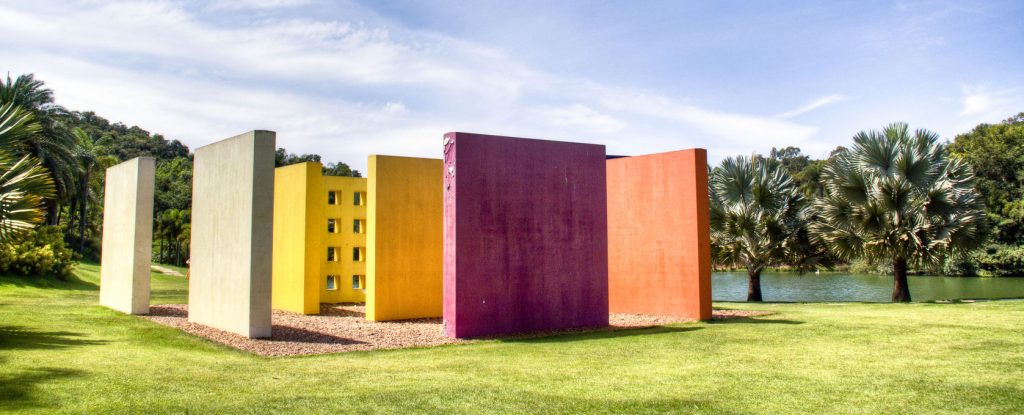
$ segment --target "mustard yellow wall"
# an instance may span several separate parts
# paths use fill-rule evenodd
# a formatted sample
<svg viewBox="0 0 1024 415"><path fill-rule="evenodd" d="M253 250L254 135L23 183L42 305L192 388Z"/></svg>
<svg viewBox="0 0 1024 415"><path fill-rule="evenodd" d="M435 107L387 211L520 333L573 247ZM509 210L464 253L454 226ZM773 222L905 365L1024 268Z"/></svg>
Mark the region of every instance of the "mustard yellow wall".
<svg viewBox="0 0 1024 415"><path fill-rule="evenodd" d="M367 262L366 319L379 321L441 316L443 305L442 283L443 205L442 160L387 156L370 156L369 160Z"/></svg>
<svg viewBox="0 0 1024 415"><path fill-rule="evenodd" d="M317 225L323 222L321 167L320 163L301 163L275 169L274 210L274 227L272 282L272 308L307 314L319 314L320 292L318 283L320 272L320 257L316 255L320 243L322 227Z"/></svg>
<svg viewBox="0 0 1024 415"><path fill-rule="evenodd" d="M322 269L319 283L321 303L365 302L366 259L366 225L361 232L356 234L353 224L353 220L367 221L367 178L360 178L329 176L323 176L321 191L324 199L321 205L324 210L324 217L320 226L322 241L319 256ZM327 290L327 275L337 275L338 279L335 290ZM327 261L327 247L336 247L339 251L335 261ZM336 219L336 233L327 233L327 219ZM337 193L337 203L333 205L327 204L327 195L331 190ZM361 261L353 261L353 248L360 248L363 252ZM353 288L352 282L353 276L359 276L362 281L361 288ZM356 192L363 194L360 206L355 204L354 195Z"/></svg>

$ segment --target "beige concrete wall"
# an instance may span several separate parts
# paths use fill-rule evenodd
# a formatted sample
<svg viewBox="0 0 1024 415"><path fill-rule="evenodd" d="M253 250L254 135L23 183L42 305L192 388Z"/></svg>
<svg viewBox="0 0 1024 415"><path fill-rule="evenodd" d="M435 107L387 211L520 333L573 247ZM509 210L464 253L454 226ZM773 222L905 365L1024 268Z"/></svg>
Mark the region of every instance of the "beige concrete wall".
<svg viewBox="0 0 1024 415"><path fill-rule="evenodd" d="M155 167L155 160L151 157L139 157L124 162L106 169L103 222L100 301L101 305L129 314L145 314L149 313L150 289L150 266L151 262Z"/></svg>
<svg viewBox="0 0 1024 415"><path fill-rule="evenodd" d="M254 338L271 337L271 305L275 132L256 130L196 149L194 160L191 241L191 277L189 291L189 321Z"/></svg>

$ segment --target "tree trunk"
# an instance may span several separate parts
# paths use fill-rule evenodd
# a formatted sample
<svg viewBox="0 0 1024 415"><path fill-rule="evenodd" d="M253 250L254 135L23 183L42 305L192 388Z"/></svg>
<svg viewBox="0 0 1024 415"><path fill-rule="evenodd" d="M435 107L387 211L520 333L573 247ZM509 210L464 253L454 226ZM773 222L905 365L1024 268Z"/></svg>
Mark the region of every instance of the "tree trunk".
<svg viewBox="0 0 1024 415"><path fill-rule="evenodd" d="M46 224L53 226L59 225L60 210L61 206L56 200L46 199L48 200L44 200L44 207L46 211Z"/></svg>
<svg viewBox="0 0 1024 415"><path fill-rule="evenodd" d="M74 229L74 225L75 213L77 210L77 199L72 199L69 204L68 208L67 217L67 222L68 226L65 231L67 237L69 241L73 240ZM63 214L58 214L58 223L60 222L60 218Z"/></svg>
<svg viewBox="0 0 1024 415"><path fill-rule="evenodd" d="M88 188L90 172L90 169L86 169L83 179L80 197L79 231L79 253L84 254L86 220L88 204Z"/></svg>
<svg viewBox="0 0 1024 415"><path fill-rule="evenodd" d="M761 271L759 270L748 269L749 284L748 291L747 302L759 302L763 301L760 280L760 275Z"/></svg>
<svg viewBox="0 0 1024 415"><path fill-rule="evenodd" d="M903 258L895 258L893 261L894 283L892 295L892 302L910 302L911 300L907 276L907 261Z"/></svg>

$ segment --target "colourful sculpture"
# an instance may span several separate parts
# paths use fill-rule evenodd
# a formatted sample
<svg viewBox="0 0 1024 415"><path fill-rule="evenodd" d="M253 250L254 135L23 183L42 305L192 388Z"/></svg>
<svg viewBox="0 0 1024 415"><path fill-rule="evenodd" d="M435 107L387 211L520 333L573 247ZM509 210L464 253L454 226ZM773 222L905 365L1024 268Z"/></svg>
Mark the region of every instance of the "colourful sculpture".
<svg viewBox="0 0 1024 415"><path fill-rule="evenodd" d="M455 337L470 337L606 326L608 322L608 258L606 210L605 146L463 133L447 133L444 137L444 318L446 334Z"/></svg>
<svg viewBox="0 0 1024 415"><path fill-rule="evenodd" d="M615 158L607 160L609 305L611 312L678 316L707 321L711 318L711 279L707 161L705 149L686 150L631 157Z"/></svg>
<svg viewBox="0 0 1024 415"><path fill-rule="evenodd" d="M432 317L442 316L443 226L442 185L442 160L432 159L373 155L369 159L367 269L366 319L377 321Z"/></svg>

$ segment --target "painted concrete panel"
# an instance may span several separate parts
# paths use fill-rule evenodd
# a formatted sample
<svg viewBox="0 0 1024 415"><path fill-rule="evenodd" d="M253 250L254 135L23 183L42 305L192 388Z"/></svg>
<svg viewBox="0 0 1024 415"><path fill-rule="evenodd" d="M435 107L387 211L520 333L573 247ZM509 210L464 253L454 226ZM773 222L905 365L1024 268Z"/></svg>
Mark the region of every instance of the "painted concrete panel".
<svg viewBox="0 0 1024 415"><path fill-rule="evenodd" d="M605 149L600 145L514 138L463 133L447 133L444 138L445 169L444 174L444 318L446 334L456 338L603 326L608 325L608 299Z"/></svg>
<svg viewBox="0 0 1024 415"><path fill-rule="evenodd" d="M254 338L269 337L271 333L271 291L274 194L274 167L275 133L271 131L252 131L196 149L194 160L191 241L191 276L189 294L189 321Z"/></svg>
<svg viewBox="0 0 1024 415"><path fill-rule="evenodd" d="M320 163L308 162L275 168L274 193L274 224L272 294L272 307L277 309L306 314L317 314L320 310L320 294L321 264L323 255L321 240L326 221L324 214L324 196Z"/></svg>
<svg viewBox="0 0 1024 415"><path fill-rule="evenodd" d="M431 159L374 155L369 157L368 186L367 282L366 315L367 320L380 321L432 317L441 317L443 309L443 250L442 159Z"/></svg>
<svg viewBox="0 0 1024 415"><path fill-rule="evenodd" d="M711 277L707 162L704 148L607 160L609 305L611 312L679 316L703 320L711 319Z"/></svg>
<svg viewBox="0 0 1024 415"><path fill-rule="evenodd" d="M148 314L150 298L150 267L151 263L155 168L155 160L151 157L140 157L123 162L106 170L105 179L101 271L100 304L125 313L136 314Z"/></svg>

